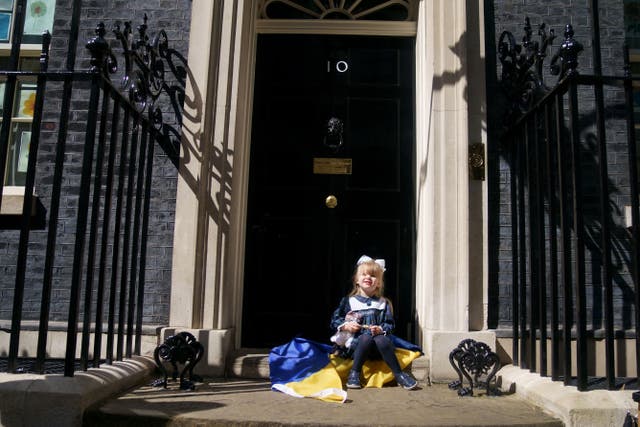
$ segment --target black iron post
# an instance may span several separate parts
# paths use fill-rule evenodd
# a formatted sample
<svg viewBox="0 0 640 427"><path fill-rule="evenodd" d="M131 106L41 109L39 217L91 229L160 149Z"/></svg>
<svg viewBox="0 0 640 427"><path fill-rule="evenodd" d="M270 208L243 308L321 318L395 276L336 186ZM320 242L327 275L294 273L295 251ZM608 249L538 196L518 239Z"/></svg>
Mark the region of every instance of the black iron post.
<svg viewBox="0 0 640 427"><path fill-rule="evenodd" d="M524 153L522 140L516 139L518 168L519 172L518 177L518 233L520 237L519 244L519 255L520 275L518 283L520 299L519 303L520 325L520 347L521 351L520 364L520 368L528 368L529 364L529 360L527 354L527 340L529 337L527 331L527 301L526 296L527 292L526 285L526 258L527 248L525 234L526 236L525 209L525 196L526 162L526 157Z"/></svg>
<svg viewBox="0 0 640 427"><path fill-rule="evenodd" d="M143 218L141 241L140 262L139 270L137 302L136 325L136 330L134 348L135 354L140 354L141 350L142 322L144 302L144 290L146 271L146 253L148 237L148 233L150 206L151 190L153 168L154 150L155 145L152 140L149 146L147 156L145 179L145 185L144 202L142 218Z"/></svg>
<svg viewBox="0 0 640 427"><path fill-rule="evenodd" d="M511 248L512 262L512 335L512 347L513 361L514 365L519 366L521 362L520 349L519 343L520 335L519 327L520 323L519 314L520 301L519 284L519 251L519 238L518 227L519 223L518 214L518 182L520 179L518 157L517 153L519 144L515 144L510 147L510 187L511 209L511 236L512 244Z"/></svg>
<svg viewBox="0 0 640 427"><path fill-rule="evenodd" d="M568 385L571 379L572 365L571 367L572 343L573 307L572 277L571 264L572 266L570 212L568 193L570 188L569 184L568 173L572 166L571 160L567 156L565 150L566 143L565 130L563 92L555 95L555 124L557 142L558 174L560 233L560 250L562 254L560 262L560 274L563 290L563 363L564 384Z"/></svg>
<svg viewBox="0 0 640 427"><path fill-rule="evenodd" d="M135 171L135 167L137 159L136 153L139 151L139 142L140 120L136 117L133 123L133 129L130 140L130 148L127 167L126 188L124 222L124 233L122 263L120 277L120 291L117 338L116 357L117 360L122 360L125 353L125 325L127 309L127 303L129 276L129 266L131 251L132 226L131 220L133 209L133 202Z"/></svg>
<svg viewBox="0 0 640 427"><path fill-rule="evenodd" d="M130 140L129 131L131 121L130 118L130 110L125 107L122 127L118 174L118 186L116 192L116 201L113 248L112 251L111 278L109 295L108 324L106 355L107 362L112 363L114 359L114 345L116 330L115 324L117 299L119 260L121 241L122 217L124 193L126 173L126 167L128 160L128 145ZM119 347L116 347L116 354L115 359L118 360ZM122 329L118 328L118 333Z"/></svg>
<svg viewBox="0 0 640 427"><path fill-rule="evenodd" d="M3 107L2 125L0 128L0 207L2 204L2 195L3 191L10 132L11 126L10 126L17 80L16 74L10 74L6 78ZM20 287L14 291L14 297L12 315L12 321L8 359L8 372L14 372L17 367L17 357L18 353L23 293L23 289ZM22 39L25 15L26 0L18 0L14 17L15 20L12 33L12 44L8 67L8 71L17 71L19 56ZM17 273L16 282L20 282L19 273Z"/></svg>
<svg viewBox="0 0 640 427"><path fill-rule="evenodd" d="M40 138L40 131L42 118L46 83L47 79L45 75L48 66L51 35L47 30L43 35L42 47L40 61L41 72L38 76L36 96L33 119L31 130L32 135L29 148L27 172L24 189L24 195L21 219L21 227L19 241L18 256L16 266L16 277L14 289L12 324L12 329L17 335L12 337L10 347L10 358L13 362L8 372L13 372L16 368L18 337L20 333L24 291L27 266L27 257L31 222L33 213L33 194L35 183L36 167ZM4 162L4 158L0 158L0 162Z"/></svg>
<svg viewBox="0 0 640 427"><path fill-rule="evenodd" d="M85 258L86 233L88 220L89 202L94 153L98 106L100 95L100 84L101 74L105 69L109 48L108 44L104 38L105 32L104 24L100 23L96 30L96 36L87 43L87 47L91 52L92 73L88 120L85 135L85 139L78 205L78 210L74 248L74 257L70 295L70 300L67 327L67 340L64 372L66 376L73 376L75 369L75 357L77 342L79 303L82 285L82 275Z"/></svg>
<svg viewBox="0 0 640 427"><path fill-rule="evenodd" d="M605 361L607 385L610 390L615 389L615 363L613 317L613 296L611 268L610 233L611 224L609 202L608 165L606 143L606 134L604 118L604 99L602 78L602 66L600 42L600 32L598 0L590 0L590 13L592 20L592 50L594 73L596 80L594 86L596 109L596 120L599 167L600 196L601 248L602 280L604 291L605 337Z"/></svg>
<svg viewBox="0 0 640 427"><path fill-rule="evenodd" d="M559 324L558 315L559 306L558 301L558 257L557 226L556 191L556 171L553 166L555 161L556 140L553 131L554 120L553 119L553 98L545 103L545 155L546 163L545 171L547 178L547 186L549 229L549 261L551 296L551 323L550 327L551 337L551 376L552 380L559 380L559 351L558 328ZM546 304L544 310L541 307L541 314L544 315L543 311L546 312ZM544 330L548 329L544 321ZM546 302L546 295L542 300ZM560 197L560 191L558 191L558 197Z"/></svg>
<svg viewBox="0 0 640 427"><path fill-rule="evenodd" d="M108 85L105 85L102 95L102 102L99 127L97 152L95 164L94 182L93 199L92 203L86 273L85 286L85 294L80 365L82 370L87 370L88 368L91 328L93 288L95 271L94 272L96 245L98 237L98 226L101 200L102 198L102 185L104 156L105 152L107 119L110 101L110 89ZM101 311L101 306L97 305L96 311ZM104 209L109 209L105 204ZM104 228L103 233L108 232Z"/></svg>
<svg viewBox="0 0 640 427"><path fill-rule="evenodd" d="M537 220L535 213L536 209L536 193L535 178L537 172L535 162L535 152L536 150L535 139L530 136L535 132L536 125L535 118L526 117L524 125L524 131L527 181L527 212L529 239L528 251L529 265L529 289L527 301L529 305L528 316L529 333L528 350L527 354L528 358L528 367L531 372L536 372L536 350L537 324L537 305L538 273Z"/></svg>
<svg viewBox="0 0 640 427"><path fill-rule="evenodd" d="M56 248L58 219L60 203L65 152L73 84L73 76L69 73L64 79L63 85L58 135L57 139L54 170L51 194L51 198L44 271L40 318L40 328L38 336L36 363L36 371L43 374L47 341L54 265ZM82 8L81 0L73 0L71 24L66 62L66 70L70 72L74 71L79 30L80 13Z"/></svg>
<svg viewBox="0 0 640 427"><path fill-rule="evenodd" d="M533 141L534 145L533 150L535 175L534 173L535 187L535 207L534 212L537 234L536 240L537 260L537 265L533 266L537 271L537 288L532 288L535 293L532 297L532 310L535 310L536 324L539 331L539 353L540 357L539 366L539 371L541 376L547 376L547 336L546 321L547 317L546 294L546 262L545 249L546 235L545 230L544 197L545 189L543 182L544 158L540 130L540 124L544 122L544 115L541 119L537 113L533 115L534 129Z"/></svg>
<svg viewBox="0 0 640 427"><path fill-rule="evenodd" d="M113 191L116 157L116 150L118 143L118 127L120 124L120 108L117 102L114 102L114 109L111 118L111 126L104 197L103 226L103 232L101 240L99 266L96 306L98 307L95 318L95 331L93 361L93 367L98 367L101 359L102 345L103 321L103 314L104 294L106 286L107 252L109 237L108 229L110 230ZM117 268L111 272L115 275ZM114 245L116 256L118 252ZM114 244L116 239L114 235Z"/></svg>
<svg viewBox="0 0 640 427"><path fill-rule="evenodd" d="M141 125L141 134L139 149L137 170L135 199L133 235L131 263L130 267L131 271L130 276L127 318L126 353L127 357L131 357L133 350L133 341L135 308L137 300L136 295L136 291L143 292L144 283L138 283L138 287L135 285L138 278L138 269L139 263L138 259L139 253L141 233L140 229L141 223L140 215L142 210L143 202L142 198L144 182L145 165L149 135L149 131L146 124Z"/></svg>
<svg viewBox="0 0 640 427"><path fill-rule="evenodd" d="M586 302L584 238L584 227L582 203L581 148L579 129L579 115L577 85L572 72L569 76L569 102L571 149L573 166L572 171L573 211L574 245L576 256L574 264L574 281L576 293L576 303L577 317L576 322L577 330L576 345L578 388L581 392L587 388L587 345L586 322Z"/></svg>

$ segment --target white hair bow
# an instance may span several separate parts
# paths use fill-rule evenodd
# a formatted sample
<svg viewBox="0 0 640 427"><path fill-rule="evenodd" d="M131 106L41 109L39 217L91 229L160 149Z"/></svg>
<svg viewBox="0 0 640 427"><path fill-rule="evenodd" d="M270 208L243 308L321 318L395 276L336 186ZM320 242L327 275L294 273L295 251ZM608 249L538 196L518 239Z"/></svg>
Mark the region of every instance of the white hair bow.
<svg viewBox="0 0 640 427"><path fill-rule="evenodd" d="M358 260L356 264L358 266L363 263L371 261L375 262L377 264L382 267L383 271L386 271L385 264L385 260L383 259L373 259L370 257L366 255L362 255Z"/></svg>

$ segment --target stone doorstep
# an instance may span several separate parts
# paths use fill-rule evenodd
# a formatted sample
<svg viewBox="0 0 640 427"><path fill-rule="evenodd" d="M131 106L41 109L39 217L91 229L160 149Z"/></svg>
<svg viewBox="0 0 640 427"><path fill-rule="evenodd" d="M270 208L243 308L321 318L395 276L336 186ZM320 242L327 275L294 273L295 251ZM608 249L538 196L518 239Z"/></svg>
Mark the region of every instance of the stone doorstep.
<svg viewBox="0 0 640 427"><path fill-rule="evenodd" d="M632 396L633 391L629 390L616 391L598 390L583 392L578 391L575 386L565 386L562 382L557 382L512 365L508 365L499 370L496 376L498 384L503 392L514 392L530 402L540 407L548 413L562 420L567 427L587 427L622 426L628 412L635 416L638 410L638 405L633 401Z"/></svg>
<svg viewBox="0 0 640 427"><path fill-rule="evenodd" d="M229 360L227 371L229 376L233 377L253 379L269 379L269 371L268 350L260 349L240 349L232 354ZM422 356L413 361L410 369L413 376L420 382L428 382L429 366L427 356Z"/></svg>
<svg viewBox="0 0 640 427"><path fill-rule="evenodd" d="M23 426L46 426L82 427L82 415L86 409L137 385L150 376L155 368L155 364L151 357L135 356L130 359L86 371L76 372L73 378L58 375L12 374L0 373L0 424L6 426L18 425Z"/></svg>
<svg viewBox="0 0 640 427"><path fill-rule="evenodd" d="M566 426L585 427L619 426L623 425L627 412L637 416L638 406L631 397L633 391L610 391L600 390L588 392L579 392L576 388L556 382L511 365L506 365L495 375L502 392L516 392L520 397L541 408L553 416L562 420ZM236 357L230 365L230 375L239 377L269 379L268 352L261 350L250 350L236 353ZM426 355L414 360L410 369L414 377L424 384L429 384L429 361Z"/></svg>
<svg viewBox="0 0 640 427"><path fill-rule="evenodd" d="M268 349L239 349L231 354L227 363L227 375L231 377L254 379L269 379L269 372Z"/></svg>
<svg viewBox="0 0 640 427"><path fill-rule="evenodd" d="M137 356L131 359L83 372L78 372L72 378L55 375L11 374L0 374L0 417L3 425L40 425L81 427L82 415L87 408L137 385L150 377L156 368L151 357ZM628 412L635 416L639 408L632 398L632 390L610 392L602 390L580 392L574 387L568 386L508 364L498 372L496 377L499 386L505 392L514 392L524 399L563 421L566 426L579 427L621 426ZM246 378L269 379L268 351L245 349L235 352L228 364L228 372L230 376ZM420 382L428 383L429 365L427 357L423 356L412 362L411 371Z"/></svg>

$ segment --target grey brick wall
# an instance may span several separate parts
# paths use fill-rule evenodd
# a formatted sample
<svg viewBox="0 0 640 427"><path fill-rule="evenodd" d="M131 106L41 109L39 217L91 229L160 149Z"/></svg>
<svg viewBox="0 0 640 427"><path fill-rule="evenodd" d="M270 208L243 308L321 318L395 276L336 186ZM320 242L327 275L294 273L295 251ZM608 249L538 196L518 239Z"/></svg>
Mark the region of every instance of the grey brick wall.
<svg viewBox="0 0 640 427"><path fill-rule="evenodd" d="M149 36L154 36L161 28L166 31L175 66L186 67L191 7L191 0L102 0L98 1L84 1L77 50L76 71L89 68L89 54L85 47L99 22L104 22L108 32L106 36L118 58L121 69L125 66L121 48L111 31L117 23L122 27L125 21L131 21L134 29L143 22L143 15L148 15ZM153 167L153 189L151 193L143 321L146 325L166 325L169 319L169 303L177 170L169 153L156 144ZM88 83L75 83L71 103L57 238L52 298L51 321L66 321L68 312L81 166L88 112ZM46 213L50 209L56 144L63 93L61 83L50 82L47 87L43 128L38 159L36 189ZM22 314L24 320L37 320L39 315L47 229L31 231L25 293ZM18 235L17 231L0 231L0 320L11 319ZM71 18L71 0L57 0L49 71L65 69ZM179 124L173 117L175 110L170 99L165 96L159 102L166 123L179 131ZM176 88L180 83L176 79L167 81L169 87ZM121 72L111 79L118 85ZM111 262L112 247L110 243L108 258Z"/></svg>
<svg viewBox="0 0 640 427"><path fill-rule="evenodd" d="M505 97L491 98L488 111L490 139L489 150L490 162L489 167L490 241L490 326L500 328L509 328L512 320L511 288L512 284L510 184L508 147L499 142L504 129ZM511 31L521 43L525 17L529 17L535 34L541 22L554 29L558 37L547 54L550 59L562 43L565 24L573 24L576 39L583 44L584 50L579 59L579 73L593 74L591 23L588 0L572 1L493 0L486 9L488 21L495 23L487 40L489 93L501 93L499 84L500 64L497 60L495 44L503 30ZM615 314L616 329L631 329L633 320L632 285L629 276L629 239L624 224L624 206L629 204L628 162L622 91L616 88L605 88L606 132L609 175L610 205L614 223L612 252ZM600 263L600 236L599 189L594 120L594 94L592 89L582 88L579 92L579 102L581 114L580 129L583 151L582 165L585 224L587 230L586 243L586 269L588 322L595 330L603 326L603 294ZM601 51L604 74L622 76L623 72L624 12L622 0L600 1ZM554 86L558 78L548 73L548 59L545 65L545 80L548 86Z"/></svg>

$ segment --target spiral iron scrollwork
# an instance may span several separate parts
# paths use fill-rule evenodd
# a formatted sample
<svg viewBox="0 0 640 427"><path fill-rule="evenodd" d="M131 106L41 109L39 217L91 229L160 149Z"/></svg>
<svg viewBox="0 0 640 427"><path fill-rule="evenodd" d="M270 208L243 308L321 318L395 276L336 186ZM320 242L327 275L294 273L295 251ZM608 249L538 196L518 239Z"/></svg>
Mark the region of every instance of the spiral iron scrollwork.
<svg viewBox="0 0 640 427"><path fill-rule="evenodd" d="M537 33L539 41L533 40L533 32L529 18L525 18L523 42L518 44L513 34L508 31L503 31L499 39L497 48L499 59L502 65L502 71L500 83L511 103L509 110L506 115L506 122L511 122L519 116L531 109L534 104L551 90L544 84L543 71L543 65L546 58L548 48L552 45L556 35L553 29L547 30L545 23L539 24ZM578 56L583 51L583 45L574 39L574 33L572 25L566 25L564 33L564 40L559 48L550 61L550 74L558 76L558 82L569 75L577 74Z"/></svg>
<svg viewBox="0 0 640 427"><path fill-rule="evenodd" d="M172 379L176 381L179 373L180 382L180 389L185 390L191 390L195 389L194 381L202 381L200 377L193 374L193 370L204 354L204 347L193 335L187 332L181 332L173 336L168 337L165 341L154 350L154 358L158 367L163 374L163 378L157 380L152 383L153 386L160 386L167 388L168 373L163 362L169 363L173 366ZM184 367L180 373L177 364L183 364ZM186 374L189 374L189 380L185 379Z"/></svg>
<svg viewBox="0 0 640 427"><path fill-rule="evenodd" d="M498 390L494 389L491 385L496 373L500 368L501 364L497 355L487 344L470 339L466 339L461 341L457 347L450 353L449 358L451 365L458 375L459 379L450 383L449 388L458 390L458 396L473 396L473 392L474 388L485 388L487 395L495 395L500 394ZM464 378L468 381L469 387L464 387Z"/></svg>
<svg viewBox="0 0 640 427"><path fill-rule="evenodd" d="M145 13L142 24L138 26L135 35L131 22L125 22L122 30L119 24L113 29L113 33L122 46L124 61L124 68L120 88L126 95L131 103L140 114L147 112L151 122L155 129L159 130L163 127L162 112L155 103L166 88L166 69L165 64L168 60L169 43L166 32L162 29L151 39L148 33L147 17ZM105 38L106 32L104 24L100 23L95 31L96 35L86 44L91 53L91 70L99 73L108 80L118 71L118 63L116 57Z"/></svg>
<svg viewBox="0 0 640 427"><path fill-rule="evenodd" d="M546 57L546 53L556 36L553 29L547 30L545 23L540 24L537 31L540 41L534 40L532 27L529 18L525 18L524 34L522 44L518 44L513 34L508 31L503 31L498 42L498 54L502 67L501 84L512 104L508 120L529 110L534 103L549 91L544 82L543 75L543 64Z"/></svg>

